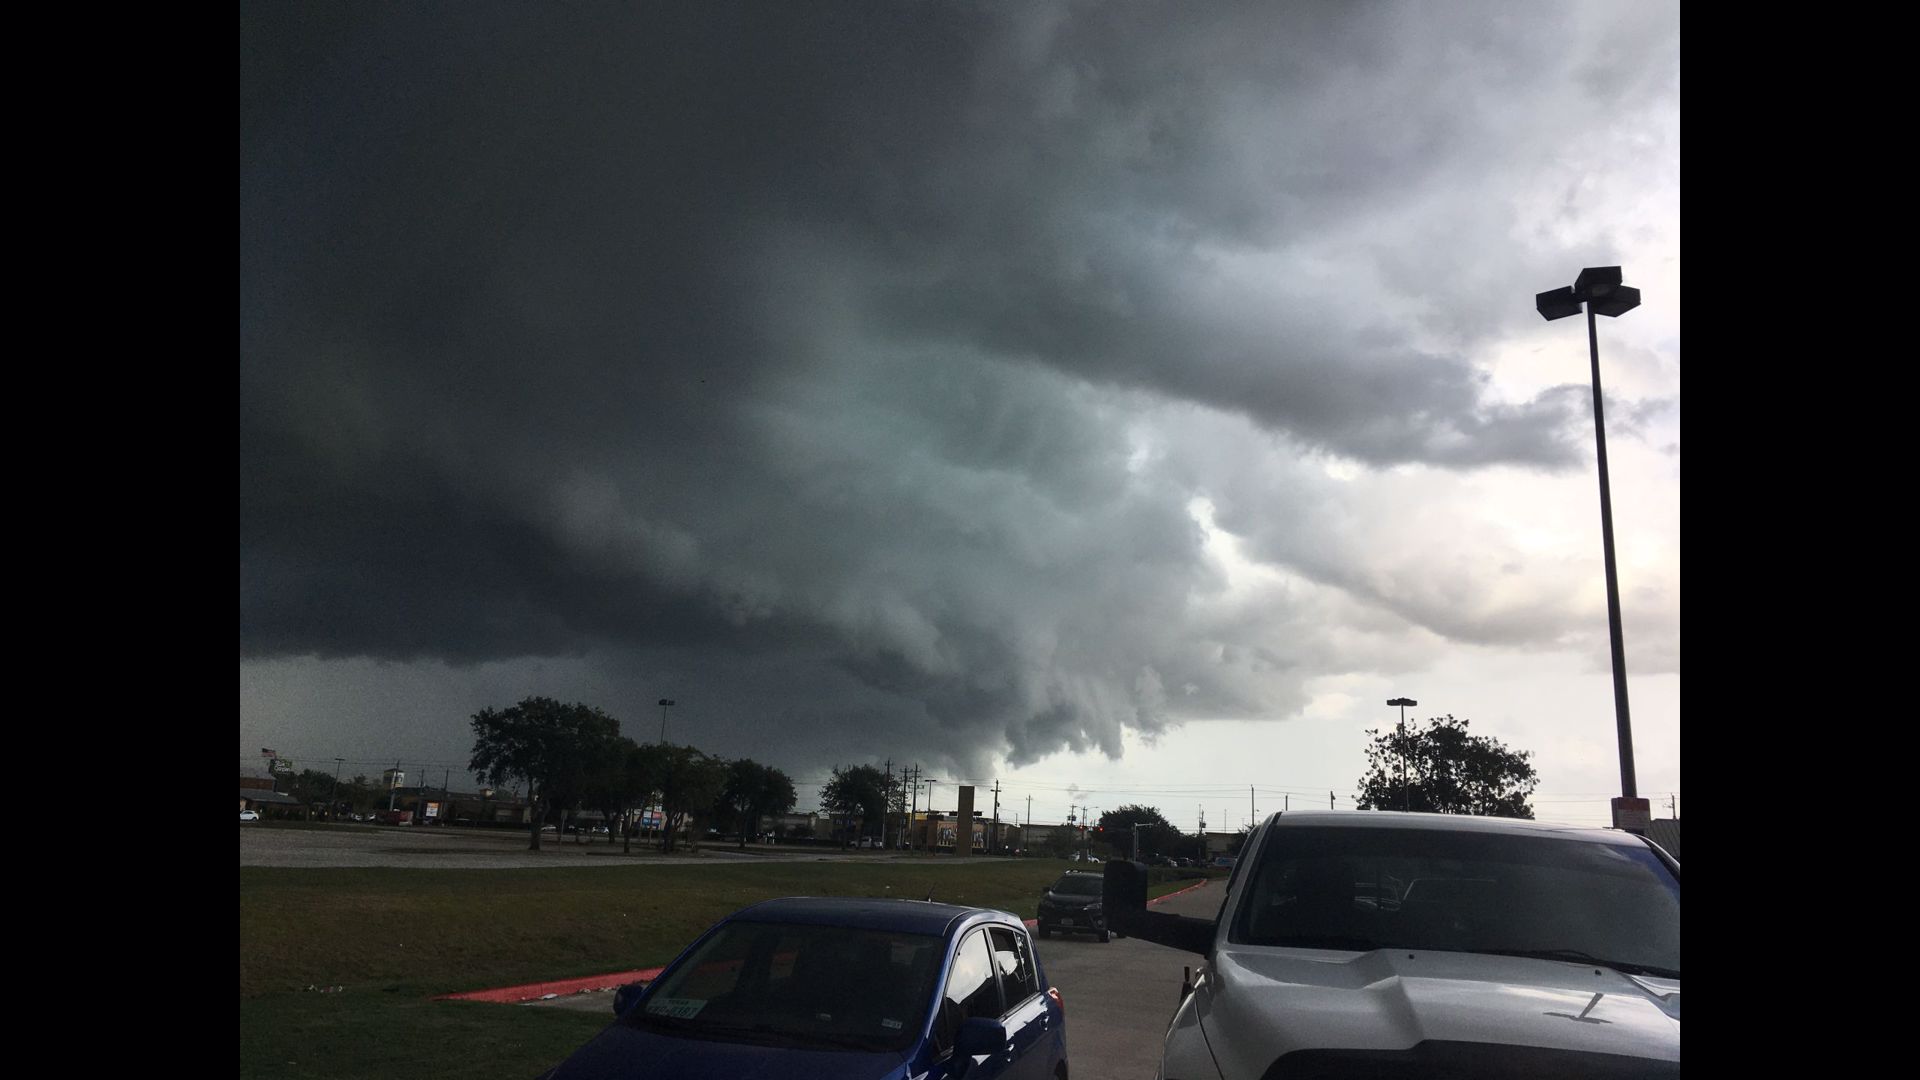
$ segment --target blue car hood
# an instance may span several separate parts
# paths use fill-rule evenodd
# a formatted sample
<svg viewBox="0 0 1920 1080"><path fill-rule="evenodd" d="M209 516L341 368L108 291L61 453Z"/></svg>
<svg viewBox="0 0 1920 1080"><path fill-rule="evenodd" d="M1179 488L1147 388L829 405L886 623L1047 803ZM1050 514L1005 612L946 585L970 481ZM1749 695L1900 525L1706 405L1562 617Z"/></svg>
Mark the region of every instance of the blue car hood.
<svg viewBox="0 0 1920 1080"><path fill-rule="evenodd" d="M887 1080L904 1076L906 1059L898 1052L825 1049L799 1049L676 1037L616 1023L576 1052L551 1074L553 1080L776 1080L814 1078L825 1080Z"/></svg>

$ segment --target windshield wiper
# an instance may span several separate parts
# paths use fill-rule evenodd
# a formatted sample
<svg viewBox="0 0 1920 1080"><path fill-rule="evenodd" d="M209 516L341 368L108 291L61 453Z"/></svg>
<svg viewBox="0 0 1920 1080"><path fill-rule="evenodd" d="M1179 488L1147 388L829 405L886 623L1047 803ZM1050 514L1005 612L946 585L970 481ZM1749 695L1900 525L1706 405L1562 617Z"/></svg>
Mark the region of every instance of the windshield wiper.
<svg viewBox="0 0 1920 1080"><path fill-rule="evenodd" d="M1592 964L1614 970L1623 974L1652 976L1661 978L1680 979L1679 970L1605 959L1575 949L1476 949L1475 952L1498 955Z"/></svg>

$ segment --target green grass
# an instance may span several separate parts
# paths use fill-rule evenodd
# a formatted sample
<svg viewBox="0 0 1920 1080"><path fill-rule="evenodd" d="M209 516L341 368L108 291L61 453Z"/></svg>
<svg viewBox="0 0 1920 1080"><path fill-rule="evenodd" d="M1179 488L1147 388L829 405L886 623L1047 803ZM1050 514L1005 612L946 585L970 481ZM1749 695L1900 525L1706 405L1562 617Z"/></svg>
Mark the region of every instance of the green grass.
<svg viewBox="0 0 1920 1080"><path fill-rule="evenodd" d="M612 1016L556 1009L460 1002L436 1002L372 989L350 988L338 994L281 994L242 1000L240 1011L240 1077L285 1080L450 1080L480 1077L532 1078L561 1061L611 1021Z"/></svg>
<svg viewBox="0 0 1920 1080"><path fill-rule="evenodd" d="M428 1000L432 995L661 966L724 915L759 900L788 895L894 896L998 908L1032 918L1043 887L1072 864L1050 860L980 860L962 867L912 859L863 862L481 870L240 868L241 1076L405 1077L409 1080L536 1074L566 1056L610 1018L557 1010ZM1184 888L1192 881L1152 882L1153 896ZM342 987L338 993L311 992L308 987Z"/></svg>

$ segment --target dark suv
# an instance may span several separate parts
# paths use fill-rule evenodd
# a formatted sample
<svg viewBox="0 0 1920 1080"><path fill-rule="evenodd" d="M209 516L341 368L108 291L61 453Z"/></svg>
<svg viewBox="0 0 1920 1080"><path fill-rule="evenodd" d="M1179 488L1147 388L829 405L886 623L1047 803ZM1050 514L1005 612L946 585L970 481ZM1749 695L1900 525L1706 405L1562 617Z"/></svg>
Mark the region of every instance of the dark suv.
<svg viewBox="0 0 1920 1080"><path fill-rule="evenodd" d="M1039 935L1043 938L1049 937L1053 931L1096 933L1102 943L1111 941L1103 906L1103 877L1099 873L1070 871L1065 873L1046 890L1039 906L1037 924Z"/></svg>

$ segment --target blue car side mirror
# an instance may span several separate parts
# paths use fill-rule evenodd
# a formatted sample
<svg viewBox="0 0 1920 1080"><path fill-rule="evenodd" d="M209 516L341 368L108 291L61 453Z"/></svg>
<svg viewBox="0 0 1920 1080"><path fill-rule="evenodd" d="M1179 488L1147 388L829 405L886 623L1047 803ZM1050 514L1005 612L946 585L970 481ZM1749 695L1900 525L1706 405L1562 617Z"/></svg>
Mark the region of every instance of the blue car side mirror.
<svg viewBox="0 0 1920 1080"><path fill-rule="evenodd" d="M633 982L621 986L615 991L613 1006L613 1011L616 1016L623 1016L648 986L648 982Z"/></svg>
<svg viewBox="0 0 1920 1080"><path fill-rule="evenodd" d="M955 1056L957 1062L963 1062L977 1056L999 1054L1008 1044L1008 1034L1004 1024L997 1020L984 1017L974 1017L962 1023L955 1036Z"/></svg>

